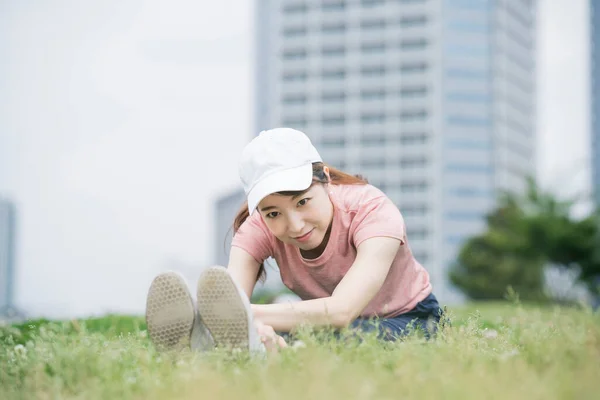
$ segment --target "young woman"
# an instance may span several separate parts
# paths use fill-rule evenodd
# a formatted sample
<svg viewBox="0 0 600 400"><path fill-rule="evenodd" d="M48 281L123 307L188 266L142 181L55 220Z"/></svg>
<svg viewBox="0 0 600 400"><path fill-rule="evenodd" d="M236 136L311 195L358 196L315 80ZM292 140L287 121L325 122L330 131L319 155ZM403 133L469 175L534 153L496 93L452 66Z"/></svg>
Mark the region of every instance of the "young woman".
<svg viewBox="0 0 600 400"><path fill-rule="evenodd" d="M441 318L441 310L434 295L427 271L413 256L407 242L406 230L400 211L385 194L359 177L352 176L324 164L318 152L304 133L286 127L262 132L245 147L239 166L240 177L248 200L234 220L234 233L228 268L213 267L202 275L198 284L198 311L194 310L189 294L182 288L181 303L187 304L186 324L180 324L183 337L193 336L192 331L209 331L204 336L211 338L209 347L214 343L249 348L260 348L259 341L272 348L283 347L286 343L274 332L290 332L304 324L340 328L352 327L364 330L378 329L381 340L393 340L417 328L430 335ZM279 267L283 283L303 300L286 304L251 305L248 301L259 278L264 275L264 260L273 256ZM157 332L173 325L147 315L150 336L156 342L162 342ZM152 287L147 300L155 304L164 304L164 299Z"/></svg>

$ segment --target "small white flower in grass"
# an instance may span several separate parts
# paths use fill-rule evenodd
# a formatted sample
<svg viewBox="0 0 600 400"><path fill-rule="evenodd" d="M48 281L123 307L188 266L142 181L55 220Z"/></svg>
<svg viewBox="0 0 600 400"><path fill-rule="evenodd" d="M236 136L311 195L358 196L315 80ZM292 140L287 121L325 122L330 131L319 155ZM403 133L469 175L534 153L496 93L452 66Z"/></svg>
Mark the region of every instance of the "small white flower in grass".
<svg viewBox="0 0 600 400"><path fill-rule="evenodd" d="M502 354L499 356L500 360L505 361L520 354L520 352L516 349L514 349L510 351Z"/></svg>
<svg viewBox="0 0 600 400"><path fill-rule="evenodd" d="M306 348L306 344L302 341L300 340L296 340L292 345L291 347L294 349Z"/></svg>
<svg viewBox="0 0 600 400"><path fill-rule="evenodd" d="M26 347L21 344L19 344L14 347L14 351L17 355L22 356L26 356L27 351Z"/></svg>
<svg viewBox="0 0 600 400"><path fill-rule="evenodd" d="M140 330L142 331L139 331L138 335L140 336L138 337L145 338L147 337L147 331L145 330Z"/></svg>
<svg viewBox="0 0 600 400"><path fill-rule="evenodd" d="M498 334L499 333L495 330L486 328L483 332L483 336L488 339L493 339L497 338Z"/></svg>

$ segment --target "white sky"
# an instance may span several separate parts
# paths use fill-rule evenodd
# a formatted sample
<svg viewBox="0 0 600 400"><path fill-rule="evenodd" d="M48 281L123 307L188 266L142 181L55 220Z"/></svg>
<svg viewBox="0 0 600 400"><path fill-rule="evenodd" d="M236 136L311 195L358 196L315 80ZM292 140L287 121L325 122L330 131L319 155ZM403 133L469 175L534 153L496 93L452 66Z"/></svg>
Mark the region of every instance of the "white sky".
<svg viewBox="0 0 600 400"><path fill-rule="evenodd" d="M238 186L237 157L252 133L252 0L176 1L107 0L95 2L66 1L0 0L0 193L14 198L19 208L17 304L31 315L55 317L123 312L142 313L148 284L158 271L170 268L184 269L191 280L197 278L200 268L212 262L213 202L220 195ZM540 181L562 194L588 189L589 132L588 13L586 0L540 0L539 28L539 138L538 169Z"/></svg>

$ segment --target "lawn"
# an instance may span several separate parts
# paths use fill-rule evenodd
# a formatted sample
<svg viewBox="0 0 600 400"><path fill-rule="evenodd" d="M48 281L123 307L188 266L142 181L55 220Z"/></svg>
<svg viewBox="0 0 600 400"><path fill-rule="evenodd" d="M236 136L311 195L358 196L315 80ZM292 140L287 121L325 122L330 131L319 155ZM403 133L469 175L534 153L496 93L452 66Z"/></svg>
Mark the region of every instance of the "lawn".
<svg viewBox="0 0 600 400"><path fill-rule="evenodd" d="M472 304L448 310L453 324L444 328L435 340L427 341L416 335L398 343L382 344L367 335L360 343L350 339L333 341L323 334L304 332L299 335L306 346L292 348L261 358L219 350L206 354L197 353L159 354L153 348L146 335L144 320L140 317L119 316L59 322L31 321L23 325L0 328L0 399L247 399L447 399L596 399L600 390L600 314L586 309L526 305L506 303Z"/></svg>

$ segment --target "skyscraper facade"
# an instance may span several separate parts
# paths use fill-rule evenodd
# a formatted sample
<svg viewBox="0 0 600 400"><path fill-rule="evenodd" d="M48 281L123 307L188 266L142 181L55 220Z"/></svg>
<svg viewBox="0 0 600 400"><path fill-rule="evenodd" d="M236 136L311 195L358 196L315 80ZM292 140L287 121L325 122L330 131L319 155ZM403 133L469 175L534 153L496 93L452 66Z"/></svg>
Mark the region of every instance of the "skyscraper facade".
<svg viewBox="0 0 600 400"><path fill-rule="evenodd" d="M592 87L591 94L591 117L592 159L592 187L594 191L597 204L600 204L600 0L590 0L590 18L591 48L591 83Z"/></svg>
<svg viewBox="0 0 600 400"><path fill-rule="evenodd" d="M452 301L456 294L448 282L447 271L465 240L485 227L485 215L494 205L499 190L521 190L524 186L524 176L534 173L535 65L535 0L257 0L255 20L255 131L281 126L297 128L308 134L327 163L352 173L361 173L382 190L399 206L407 225L409 243L416 257L429 271L438 296L444 301Z"/></svg>

